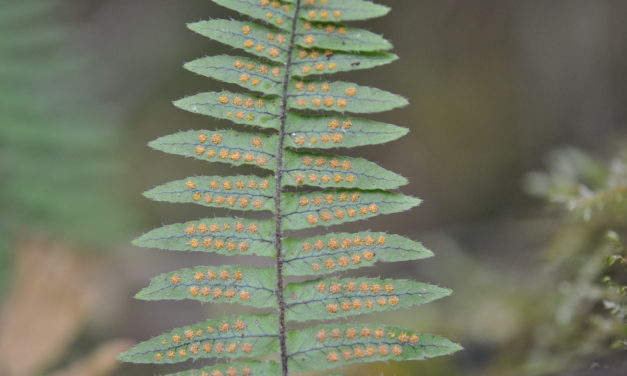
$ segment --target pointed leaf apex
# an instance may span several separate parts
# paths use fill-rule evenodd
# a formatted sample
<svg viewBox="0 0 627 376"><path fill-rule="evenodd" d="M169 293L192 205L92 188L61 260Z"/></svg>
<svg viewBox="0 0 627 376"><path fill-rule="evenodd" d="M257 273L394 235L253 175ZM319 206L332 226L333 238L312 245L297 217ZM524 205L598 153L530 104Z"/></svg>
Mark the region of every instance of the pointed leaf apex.
<svg viewBox="0 0 627 376"><path fill-rule="evenodd" d="M183 103L185 99L186 98L180 98L182 99L175 100L171 102L174 106L180 109L184 109L183 107Z"/></svg>
<svg viewBox="0 0 627 376"><path fill-rule="evenodd" d="M420 199L415 197L408 197L408 204L411 205L408 209L411 208L418 206L424 201ZM405 180L405 184L407 183L407 179L406 178L402 178Z"/></svg>
<svg viewBox="0 0 627 376"><path fill-rule="evenodd" d="M138 247L142 247L143 245L143 241L144 235L141 236L137 238L132 240L131 242L134 246Z"/></svg>
<svg viewBox="0 0 627 376"><path fill-rule="evenodd" d="M197 31L199 25L203 23L203 21L197 21L193 22L190 22L186 23L186 27L189 29L193 31Z"/></svg>
<svg viewBox="0 0 627 376"><path fill-rule="evenodd" d="M128 363L132 362L132 357L131 353L132 347L122 353L118 354L117 358L119 361Z"/></svg>
<svg viewBox="0 0 627 376"><path fill-rule="evenodd" d="M453 292L454 291L448 288L445 288L437 286L436 285L433 292L441 298L442 298L450 296Z"/></svg>
<svg viewBox="0 0 627 376"><path fill-rule="evenodd" d="M146 191L141 194L146 198L154 200L155 196L154 195L155 188L153 188L151 189Z"/></svg>
<svg viewBox="0 0 627 376"><path fill-rule="evenodd" d="M162 150L159 144L161 138L157 138L157 139L150 141L147 145L151 148L155 150L159 150L160 151Z"/></svg>
<svg viewBox="0 0 627 376"><path fill-rule="evenodd" d="M134 295L134 298L138 300L147 300L147 295L146 288L145 288L141 290Z"/></svg>

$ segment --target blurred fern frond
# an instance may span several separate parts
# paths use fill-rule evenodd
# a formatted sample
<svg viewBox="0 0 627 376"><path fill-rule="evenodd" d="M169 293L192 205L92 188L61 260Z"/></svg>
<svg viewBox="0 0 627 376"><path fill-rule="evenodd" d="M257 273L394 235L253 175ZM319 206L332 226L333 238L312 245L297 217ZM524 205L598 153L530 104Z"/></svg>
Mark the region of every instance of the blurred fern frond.
<svg viewBox="0 0 627 376"><path fill-rule="evenodd" d="M67 47L71 40L72 29L59 18L59 1L40 1L0 0L0 232L1 250L0 268L7 267L6 252L19 237L30 237L43 234L73 242L83 242L89 245L100 244L113 239L124 229L125 219L129 217L113 187L121 169L114 156L119 129L112 125L115 121L106 107L93 105L96 101L91 94L94 90L85 80L86 73L84 57Z"/></svg>

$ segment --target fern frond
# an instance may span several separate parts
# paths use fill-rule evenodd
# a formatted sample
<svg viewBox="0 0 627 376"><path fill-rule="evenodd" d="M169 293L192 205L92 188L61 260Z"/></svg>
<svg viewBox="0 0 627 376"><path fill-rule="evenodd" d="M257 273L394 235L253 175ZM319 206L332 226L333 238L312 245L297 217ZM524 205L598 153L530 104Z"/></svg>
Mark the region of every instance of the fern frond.
<svg viewBox="0 0 627 376"><path fill-rule="evenodd" d="M141 247L154 248L177 251L197 251L217 253L225 255L244 254L271 257L275 256L273 240L274 222L269 220L262 221L233 218L213 218L184 223L169 225L153 230L135 240L134 244Z"/></svg>
<svg viewBox="0 0 627 376"><path fill-rule="evenodd" d="M372 266L379 262L391 262L415 260L432 257L433 253L427 249L421 244L398 235L391 235L384 233L363 232L359 233L336 233L305 239L285 239L284 244L285 248L284 257L285 274L292 276L307 276L312 275L316 276L365 267Z"/></svg>
<svg viewBox="0 0 627 376"><path fill-rule="evenodd" d="M300 114L290 113L287 117L285 146L295 149L314 149L345 148L384 143L395 140L407 134L408 130L394 125L358 118L341 115L337 116Z"/></svg>
<svg viewBox="0 0 627 376"><path fill-rule="evenodd" d="M212 358L224 358L228 359L260 357L274 353L278 351L278 321L275 315L242 315L212 320L176 329L139 344L120 356L121 360L134 363L146 363L169 364L184 362L191 359Z"/></svg>
<svg viewBox="0 0 627 376"><path fill-rule="evenodd" d="M391 191L407 184L407 179L368 160L318 152L322 150L386 143L407 134L405 128L348 115L376 113L408 105L403 97L378 89L347 82L321 79L321 75L369 68L390 63L398 57L385 51L393 46L378 34L341 24L346 21L363 20L385 15L390 9L364 0L289 0L213 0L252 19L247 21L217 19L192 23L188 28L202 35L252 55L248 57L221 55L205 57L184 64L190 72L238 86L253 93L217 92L201 93L174 102L180 109L260 129L237 129L188 131L165 136L149 144L157 150L201 160L257 167L260 176L199 176L175 181L153 188L144 195L158 201L177 202L242 211L272 212L270 219L215 218L165 226L136 239L136 245L180 251L199 251L230 255L251 255L274 258L274 268L232 266L214 267L205 266L169 272L155 278L137 297L141 299L190 299L204 302L233 303L274 310L276 314L223 319L229 329L235 320L247 324L243 332L229 337L228 332L207 334L204 328L217 325L213 321L181 329L142 343L122 356L125 361L171 363L204 357L244 358L273 355L278 362L224 364L175 375L288 375L294 372L329 369L360 362L422 359L457 352L461 347L443 338L384 325L328 325L289 331L288 321L318 321L412 307L450 295L451 290L415 281L369 278L329 278L324 275L386 262L417 260L434 255L418 243L398 235L371 232L331 233L305 239L287 238L287 231L324 227L405 211L420 204L421 200ZM289 276L311 276L319 279L288 283ZM255 346L253 350L240 352L245 343Z"/></svg>
<svg viewBox="0 0 627 376"><path fill-rule="evenodd" d="M366 219L379 215L404 211L419 204L421 200L400 194L383 191L337 190L335 191L322 191L314 193L302 194L285 193L282 211L285 230L297 230L321 226L329 226ZM375 189L377 184L373 184Z"/></svg>
<svg viewBox="0 0 627 376"><path fill-rule="evenodd" d="M276 284L276 274L272 268L265 269L246 267L198 267L180 270L164 274L153 279L149 287L142 290L135 297L142 300L175 300L192 299L204 302L227 303L236 303L261 308L272 308L276 298L274 288Z"/></svg>
<svg viewBox="0 0 627 376"><path fill-rule="evenodd" d="M289 284L286 288L286 308L288 320L297 321L327 320L337 318L359 315L367 313L389 311L427 303L440 298L450 295L450 290L418 282L401 280L384 280L373 278L353 278L347 279L325 278L306 282Z"/></svg>
<svg viewBox="0 0 627 376"><path fill-rule="evenodd" d="M195 113L211 116L220 119L230 120L236 123L246 125L267 128L278 129L280 125L280 103L275 99L267 99L263 97L255 95L247 95L223 91L219 93L205 93L199 94L182 99L173 103L180 108Z"/></svg>
<svg viewBox="0 0 627 376"><path fill-rule="evenodd" d="M394 189L406 184L407 180L399 175L383 168L374 163L361 158L345 157L338 157L333 155L314 153L296 152L287 150L284 154L284 173L285 179L284 186L301 186L305 185L323 188L361 188L384 189Z"/></svg>
<svg viewBox="0 0 627 376"><path fill-rule="evenodd" d="M460 346L438 336L413 332L396 326L359 324L355 325L324 325L293 332L289 334L289 340L293 350L290 354L290 365L292 370L300 372L329 369L359 363L382 361L418 360L445 355L460 350Z"/></svg>
<svg viewBox="0 0 627 376"><path fill-rule="evenodd" d="M274 205L273 194L275 190L274 178L260 178L256 176L234 176L228 177L216 176L206 177L193 177L168 183L154 188L144 193L145 197L158 201L178 203L194 203L202 206L227 208L237 210L274 211Z"/></svg>

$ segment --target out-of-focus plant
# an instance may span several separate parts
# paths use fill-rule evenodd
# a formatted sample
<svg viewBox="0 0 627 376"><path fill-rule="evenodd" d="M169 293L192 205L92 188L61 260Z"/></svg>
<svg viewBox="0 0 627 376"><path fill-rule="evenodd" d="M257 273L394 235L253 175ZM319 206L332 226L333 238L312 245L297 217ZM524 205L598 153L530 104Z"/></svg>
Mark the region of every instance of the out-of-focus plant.
<svg viewBox="0 0 627 376"><path fill-rule="evenodd" d="M624 222L627 215L627 153L625 149L608 163L590 156L575 149L565 149L555 152L549 159L549 173L534 173L529 176L527 183L530 193L544 197L550 201L564 207L574 214L576 218L591 222L595 220L609 219Z"/></svg>
<svg viewBox="0 0 627 376"><path fill-rule="evenodd" d="M114 241L129 222L128 210L124 209L114 190L116 175L121 172L114 158L117 130L105 106L96 105L84 77L91 77L82 58L68 47L72 34L71 28L64 24L57 13L60 2L52 0L0 0L0 277L5 283L0 285L2 300L0 315L0 374L4 376L28 376L40 374L63 358L65 351L81 331L91 308L96 306L94 279L85 275L94 270L94 262L76 250L100 249ZM102 375L115 366L115 357L110 353L118 351L120 342L107 345L61 374L84 371L83 375Z"/></svg>
<svg viewBox="0 0 627 376"><path fill-rule="evenodd" d="M0 238L2 242L2 276L7 276L7 251L15 248L17 241L44 235L72 242L81 242L89 247L114 239L126 222L128 214L114 194L115 176L119 169L114 158L118 128L106 123L110 119L105 108L96 107L82 78L89 73L81 67L86 63L64 46L72 33L54 14L57 9L57 1L0 0L0 173L2 177L0 185Z"/></svg>
<svg viewBox="0 0 627 376"><path fill-rule="evenodd" d="M624 351L627 336L626 315L627 299L626 292L627 274L624 239L627 234L627 154L624 149L608 163L573 149L566 149L554 153L550 159L549 172L531 174L527 183L530 192L546 199L562 208L558 229L548 251L550 274L555 276L559 294L552 319L539 326L534 338L534 345L528 365L529 374L564 370L608 354L611 347Z"/></svg>
<svg viewBox="0 0 627 376"><path fill-rule="evenodd" d="M619 235L611 230L608 234L608 239L614 246L613 254L608 259L608 264L610 268L608 274L604 277L603 282L607 284L608 288L608 295L604 302L605 308L609 310L616 318L624 323L627 322L627 248L621 240ZM627 327L624 327L624 337L617 339L613 346L620 347L627 349Z"/></svg>

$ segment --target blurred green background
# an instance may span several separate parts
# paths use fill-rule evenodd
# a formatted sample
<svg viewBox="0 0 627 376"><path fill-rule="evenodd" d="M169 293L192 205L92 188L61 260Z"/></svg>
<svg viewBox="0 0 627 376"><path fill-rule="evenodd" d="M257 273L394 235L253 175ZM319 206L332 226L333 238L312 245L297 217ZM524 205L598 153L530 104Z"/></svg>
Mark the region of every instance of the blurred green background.
<svg viewBox="0 0 627 376"><path fill-rule="evenodd" d="M625 285L627 277L624 243L627 235L627 61L627 2L620 0L474 0L378 1L392 7L389 16L362 25L391 39L401 60L389 66L337 76L407 96L412 106L375 117L411 129L411 134L394 143L348 151L403 174L412 182L401 191L424 198L423 206L410 212L346 226L347 231L366 228L403 234L422 241L437 254L434 259L372 268L360 273L433 282L454 289L454 296L418 309L377 316L376 320L445 335L466 347L453 357L420 362L378 364L346 369L345 375L431 376L586 375L626 375ZM152 227L207 216L206 208L150 202L140 193L158 184L197 174L229 174L228 168L182 159L146 148L147 141L179 130L230 127L229 123L176 110L169 102L187 95L222 88L223 84L193 75L180 67L188 60L232 51L186 30L185 22L238 16L205 0L178 2L163 0L0 0L0 276L0 376L148 375L188 368L117 365L113 357L130 342L146 339L168 329L228 312L232 307L202 306L192 302L139 302L131 298L154 275L180 267L231 262L227 258L208 255L182 255L131 247L129 240Z"/></svg>

